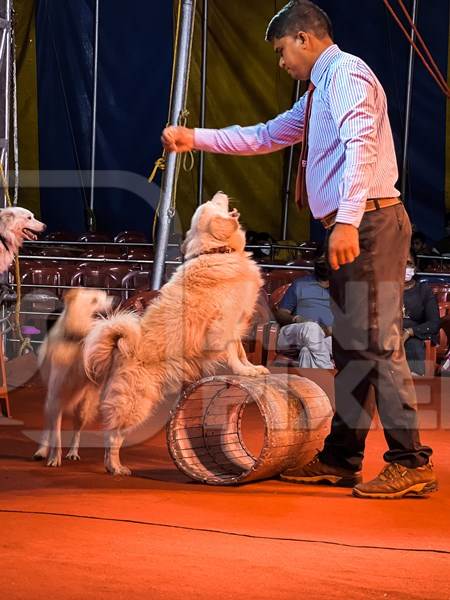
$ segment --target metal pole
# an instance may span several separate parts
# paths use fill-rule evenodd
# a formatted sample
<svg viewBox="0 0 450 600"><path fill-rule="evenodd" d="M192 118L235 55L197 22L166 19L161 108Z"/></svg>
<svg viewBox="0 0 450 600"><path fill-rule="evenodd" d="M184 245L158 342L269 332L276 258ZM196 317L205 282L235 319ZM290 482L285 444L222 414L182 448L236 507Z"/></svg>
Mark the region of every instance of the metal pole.
<svg viewBox="0 0 450 600"><path fill-rule="evenodd" d="M202 50L201 73L201 84L200 107L200 128L204 128L206 121L206 96L207 74L208 41L208 0L203 0L202 25ZM203 202L203 194L204 172L205 156L205 152L199 152L199 158L198 181L198 192L197 205L200 206Z"/></svg>
<svg viewBox="0 0 450 600"><path fill-rule="evenodd" d="M88 227L91 231L95 223L93 217L94 211L95 178L96 141L97 106L98 76L98 59L99 25L99 20L100 0L96 0L94 22L95 20L94 33L94 48L93 83L92 117L91 159L91 171L90 194L90 213L88 216Z"/></svg>
<svg viewBox="0 0 450 600"><path fill-rule="evenodd" d="M167 157L166 169L163 173L157 237L154 268L152 276L152 290L158 290L161 286L163 276L166 250L169 238L170 224L174 214L172 207L172 198L176 198L177 170L177 162L180 158L175 152L170 152ZM175 76L172 105L170 109L169 125L177 125L185 103L188 81L190 49L193 31L195 8L195 0L181 0L182 4L180 29L175 66Z"/></svg>
<svg viewBox="0 0 450 600"><path fill-rule="evenodd" d="M4 39L6 44L6 53L4 65L1 65L2 69L5 69L5 85L4 96L5 100L4 111L4 143L5 143L2 154L3 170L7 186L9 183L9 172L8 168L9 164L9 152L10 130L10 68L11 46L11 0L7 0L6 5L6 11L5 18L6 22L5 27L5 35ZM3 204L6 208L7 203L6 194L4 194Z"/></svg>
<svg viewBox="0 0 450 600"><path fill-rule="evenodd" d="M282 225L282 235L281 239L283 240L287 239L288 218L292 176L294 159L294 146L291 146L288 151L288 165L287 170L285 187L284 194L283 208ZM299 100L301 87L301 82L297 80L295 91L295 99L296 103Z"/></svg>
<svg viewBox="0 0 450 600"><path fill-rule="evenodd" d="M406 205L406 190L408 174L407 175L408 165L408 149L410 128L412 97L414 70L414 62L415 52L412 44L410 48L408 71L406 101L405 116L405 125L403 151L402 169L401 188L401 196ZM418 0L413 0L413 5L412 20L415 26L417 24L418 4ZM416 35L413 27L411 29L411 36L414 42L415 41Z"/></svg>
<svg viewBox="0 0 450 600"><path fill-rule="evenodd" d="M18 116L17 83L17 65L16 42L15 32L11 24L11 37L12 59L12 79L13 83L12 90L13 118L13 140L14 162L14 196L13 203L16 207L18 203L19 183L19 156L18 133ZM13 19L13 12L11 15L11 22Z"/></svg>

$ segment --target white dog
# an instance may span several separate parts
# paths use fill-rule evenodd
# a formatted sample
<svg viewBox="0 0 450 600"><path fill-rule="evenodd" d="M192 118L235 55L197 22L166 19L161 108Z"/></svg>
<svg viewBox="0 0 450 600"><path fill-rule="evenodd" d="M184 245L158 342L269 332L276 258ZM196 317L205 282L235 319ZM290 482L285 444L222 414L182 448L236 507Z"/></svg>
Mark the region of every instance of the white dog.
<svg viewBox="0 0 450 600"><path fill-rule="evenodd" d="M43 232L46 228L45 224L35 219L33 213L26 209L19 207L9 207L0 210L0 273L4 272L10 265L25 240L36 240L36 234Z"/></svg>
<svg viewBox="0 0 450 600"><path fill-rule="evenodd" d="M37 460L47 459L47 466L61 466L61 420L64 412L71 411L74 417L74 433L71 446L66 458L79 461L78 451L81 431L85 424L93 420L98 413L99 389L87 377L83 367L82 350L85 337L92 327L98 313L104 313L110 309L113 297L108 297L105 291L77 288L68 291L64 298L65 308L58 320L50 331L39 352L38 362L43 378L47 385L47 394L45 406L45 425L40 447L32 457Z"/></svg>
<svg viewBox="0 0 450 600"><path fill-rule="evenodd" d="M180 391L184 383L191 382L215 371L219 365L228 365L234 374L253 377L269 373L265 367L252 365L247 359L241 340L249 326L262 282L258 267L244 250L246 237L238 222L239 215L236 210L229 212L229 199L224 193L217 193L214 198L197 209L183 245L186 262L178 268L170 280L161 290L160 296L147 308L141 320L130 314L117 315L97 323L85 341L84 359L86 371L94 381L103 383L100 398L100 409L106 430L105 467L111 474L129 474L131 470L121 465L119 455L125 431L136 427L154 413L167 395Z"/></svg>

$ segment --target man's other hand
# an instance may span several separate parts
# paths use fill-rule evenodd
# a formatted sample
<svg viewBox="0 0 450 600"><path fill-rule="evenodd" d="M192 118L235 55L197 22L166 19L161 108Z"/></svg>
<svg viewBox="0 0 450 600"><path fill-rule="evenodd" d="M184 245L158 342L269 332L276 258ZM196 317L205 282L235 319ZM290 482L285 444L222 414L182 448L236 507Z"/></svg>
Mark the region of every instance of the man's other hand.
<svg viewBox="0 0 450 600"><path fill-rule="evenodd" d="M177 126L171 126L164 129L162 135L161 140L165 150L171 152L181 153L190 151L194 149L194 130L185 127Z"/></svg>
<svg viewBox="0 0 450 600"><path fill-rule="evenodd" d="M334 227L329 239L328 248L328 258L330 266L333 270L337 270L342 265L353 262L360 255L359 238L358 229L352 225L349 224L337 223Z"/></svg>

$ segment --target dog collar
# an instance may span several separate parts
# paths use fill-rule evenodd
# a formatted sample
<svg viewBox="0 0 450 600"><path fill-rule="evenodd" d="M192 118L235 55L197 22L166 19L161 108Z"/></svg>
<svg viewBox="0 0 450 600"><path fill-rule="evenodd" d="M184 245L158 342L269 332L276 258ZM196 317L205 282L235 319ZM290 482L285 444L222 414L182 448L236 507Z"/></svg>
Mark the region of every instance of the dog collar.
<svg viewBox="0 0 450 600"><path fill-rule="evenodd" d="M191 260L198 257L202 255L213 254L218 253L222 254L223 253L231 253L236 251L232 248L228 246L222 246L220 247L215 248L208 250L206 250L190 257L188 260Z"/></svg>

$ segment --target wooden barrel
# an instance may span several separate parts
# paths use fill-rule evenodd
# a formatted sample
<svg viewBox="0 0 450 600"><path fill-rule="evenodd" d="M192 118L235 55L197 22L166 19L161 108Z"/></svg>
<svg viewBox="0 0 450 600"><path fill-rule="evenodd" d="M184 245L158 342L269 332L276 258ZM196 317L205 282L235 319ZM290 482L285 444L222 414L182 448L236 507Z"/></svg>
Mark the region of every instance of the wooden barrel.
<svg viewBox="0 0 450 600"><path fill-rule="evenodd" d="M177 467L190 478L212 485L232 485L276 476L288 468L307 463L321 446L329 431L332 414L331 404L325 392L311 380L291 374L280 374L256 378L229 375L204 378L185 390L172 414L167 427L167 435L169 451ZM259 451L250 451L246 444L242 430L244 411L255 402L263 423L263 432Z"/></svg>

